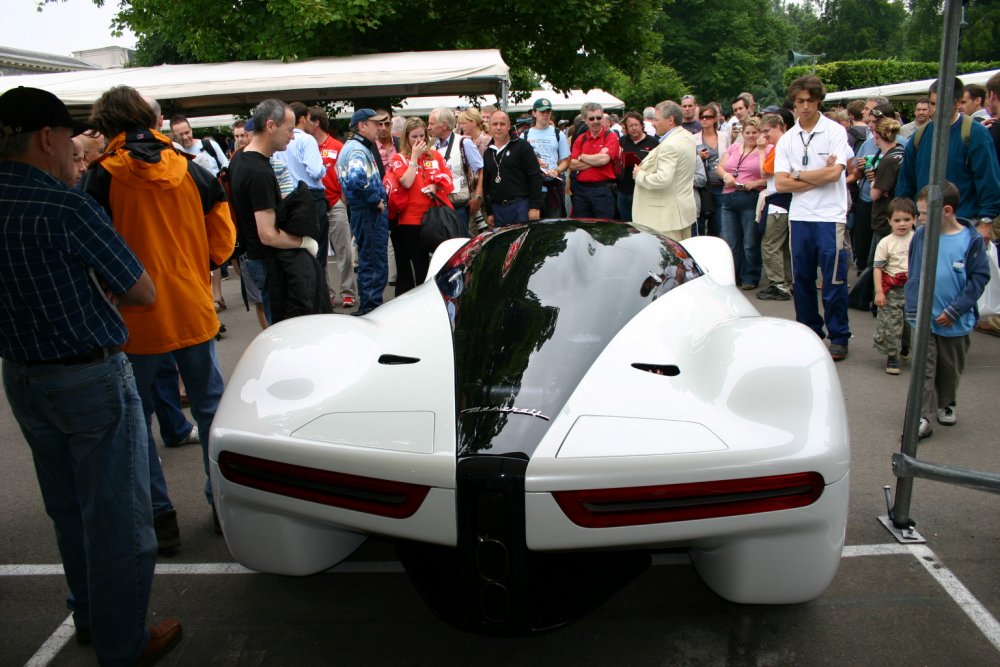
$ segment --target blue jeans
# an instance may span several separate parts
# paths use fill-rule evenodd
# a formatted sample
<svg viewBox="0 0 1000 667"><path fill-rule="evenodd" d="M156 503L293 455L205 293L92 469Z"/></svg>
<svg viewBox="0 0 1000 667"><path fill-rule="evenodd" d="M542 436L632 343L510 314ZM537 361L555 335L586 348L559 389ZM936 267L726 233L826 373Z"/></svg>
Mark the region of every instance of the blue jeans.
<svg viewBox="0 0 1000 667"><path fill-rule="evenodd" d="M491 207L491 212L494 217L494 227L497 228L528 221L530 202L529 198L524 198L505 205L495 204Z"/></svg>
<svg viewBox="0 0 1000 667"><path fill-rule="evenodd" d="M250 304L260 303L263 308L266 320L269 325L273 323L270 307L270 301L268 293L266 265L263 259L253 259L243 256L240 261L241 273L240 273L245 295Z"/></svg>
<svg viewBox="0 0 1000 667"><path fill-rule="evenodd" d="M605 185L589 186L578 181L574 183L572 196L573 218L588 218L615 219L616 197L610 184Z"/></svg>
<svg viewBox="0 0 1000 667"><path fill-rule="evenodd" d="M368 210L355 208L350 211L350 223L357 247L358 255L358 267L357 276L359 303L358 313L362 314L372 311L383 303L383 295L388 279L388 260L387 249L389 234L387 216L385 212L379 212L368 207Z"/></svg>
<svg viewBox="0 0 1000 667"><path fill-rule="evenodd" d="M149 640L146 617L157 547L151 510L146 433L131 366L121 352L105 360L79 365L28 365L3 361L3 382L8 401L32 453L44 505L55 526L56 537L70 593L66 601L78 627L89 627L101 665L131 665Z"/></svg>
<svg viewBox="0 0 1000 667"><path fill-rule="evenodd" d="M721 227L720 234L729 246L733 254L735 275L738 284L758 286L760 280L762 267L761 262L760 244L755 215L759 193L755 191L737 191L722 195Z"/></svg>
<svg viewBox="0 0 1000 667"><path fill-rule="evenodd" d="M173 446L181 442L191 433L192 425L187 419L182 410L179 387L179 374L174 357L170 354L165 354L157 371L152 392L153 403L162 442L167 447ZM149 430L148 436L151 440L153 431Z"/></svg>
<svg viewBox="0 0 1000 667"><path fill-rule="evenodd" d="M829 336L831 343L847 345L851 336L848 321L848 304L847 271L850 260L844 241L846 233L846 224L830 222L796 221L792 220L789 227L793 281L793 298L797 321L808 326L821 338ZM823 317L819 315L815 280L818 266L822 274Z"/></svg>
<svg viewBox="0 0 1000 667"><path fill-rule="evenodd" d="M212 493L209 475L208 452L208 440L211 430L211 425L218 407L224 388L222 373L216 352L214 338L205 342L176 350L168 354L128 355L134 369L136 383L148 428L153 410L151 391L157 372L166 356L173 356L184 381L191 408L191 413L198 427L206 479L204 487L206 498L212 505ZM153 439L148 438L150 480L153 512L156 516L172 508L165 479Z"/></svg>
<svg viewBox="0 0 1000 667"><path fill-rule="evenodd" d="M617 206L618 218L619 220L628 222L632 221L632 206L634 194L630 193L627 193L618 192L617 197Z"/></svg>
<svg viewBox="0 0 1000 667"><path fill-rule="evenodd" d="M721 222L723 199L721 186L717 188L714 187L710 189L714 205L714 211L709 221L707 232L709 235L721 237Z"/></svg>

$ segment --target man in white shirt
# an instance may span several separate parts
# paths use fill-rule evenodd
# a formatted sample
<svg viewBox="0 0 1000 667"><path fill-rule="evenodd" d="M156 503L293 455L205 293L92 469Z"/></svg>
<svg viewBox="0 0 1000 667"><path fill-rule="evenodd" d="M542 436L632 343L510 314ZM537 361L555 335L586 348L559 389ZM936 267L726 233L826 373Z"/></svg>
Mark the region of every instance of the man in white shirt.
<svg viewBox="0 0 1000 667"><path fill-rule="evenodd" d="M219 144L210 138L201 140L195 139L188 119L182 115L174 115L170 121L171 132L175 141L174 146L180 150L195 157L193 161L208 170L213 176L217 176L220 170L228 167L229 161Z"/></svg>
<svg viewBox="0 0 1000 667"><path fill-rule="evenodd" d="M793 297L797 320L813 329L820 338L830 337L830 355L836 362L847 357L849 340L847 272L850 260L845 241L848 198L845 173L850 151L844 126L825 117L819 109L827 91L816 75L807 75L794 80L789 88L789 97L794 103L799 120L777 143L775 155L775 185L778 192L793 192L789 213L793 276ZM818 267L822 272L823 317L819 314L815 284Z"/></svg>

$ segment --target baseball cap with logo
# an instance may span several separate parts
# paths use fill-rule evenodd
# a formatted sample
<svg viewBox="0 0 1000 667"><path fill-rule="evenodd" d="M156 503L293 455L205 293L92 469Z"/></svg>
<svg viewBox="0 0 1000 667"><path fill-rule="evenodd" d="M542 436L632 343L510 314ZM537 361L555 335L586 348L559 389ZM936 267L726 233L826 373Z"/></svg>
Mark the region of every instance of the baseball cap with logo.
<svg viewBox="0 0 1000 667"><path fill-rule="evenodd" d="M549 111L553 109L551 102L546 98L540 98L535 101L532 108L536 111Z"/></svg>
<svg viewBox="0 0 1000 667"><path fill-rule="evenodd" d="M36 131L46 127L62 127L69 128L75 136L89 129L89 125L75 121L71 116L65 104L49 91L21 86L7 91L0 96L0 135L9 136Z"/></svg>
<svg viewBox="0 0 1000 667"><path fill-rule="evenodd" d="M363 108L355 111L351 117L350 126L352 128L356 126L361 122L369 120L377 116L376 112L370 108Z"/></svg>

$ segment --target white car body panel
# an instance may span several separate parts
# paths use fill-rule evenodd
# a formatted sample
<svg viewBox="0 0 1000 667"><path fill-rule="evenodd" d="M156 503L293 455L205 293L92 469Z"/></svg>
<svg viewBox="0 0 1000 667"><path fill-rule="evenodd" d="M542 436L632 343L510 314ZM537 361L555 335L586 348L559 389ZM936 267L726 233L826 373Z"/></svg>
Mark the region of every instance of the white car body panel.
<svg viewBox="0 0 1000 667"><path fill-rule="evenodd" d="M827 349L811 331L793 322L762 317L734 285L731 254L723 241L702 236L683 244L707 274L662 294L630 319L600 352L558 414L544 416L552 421L528 462L524 478L525 536L529 550L552 551L687 547L704 581L723 597L739 602L772 603L802 602L820 594L834 576L843 546L849 482L849 437L841 387ZM300 575L322 571L347 557L369 534L453 546L457 543L455 358L449 308L432 276L466 243L456 239L438 247L427 282L361 318L338 315L295 318L263 331L248 348L230 380L212 429L210 451L211 478L221 521L231 552L245 566L262 571ZM822 474L826 489L814 504L793 509L707 519L594 529L576 525L555 502L552 492L680 484L761 477L804 472ZM325 505L243 486L226 479L219 469L219 453L225 451L315 469L431 487L425 500L411 517L396 519ZM633 368L633 363L678 367L676 376L661 375ZM378 361L386 353L420 361L386 366Z"/></svg>

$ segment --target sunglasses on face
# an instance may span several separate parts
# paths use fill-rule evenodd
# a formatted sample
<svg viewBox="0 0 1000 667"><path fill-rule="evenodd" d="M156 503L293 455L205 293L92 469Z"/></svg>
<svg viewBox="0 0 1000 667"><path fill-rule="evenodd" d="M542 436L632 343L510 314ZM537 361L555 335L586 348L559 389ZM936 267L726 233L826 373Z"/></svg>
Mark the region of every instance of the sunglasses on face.
<svg viewBox="0 0 1000 667"><path fill-rule="evenodd" d="M713 120L717 117L714 115L702 115L700 118L704 120L706 119Z"/></svg>
<svg viewBox="0 0 1000 667"><path fill-rule="evenodd" d="M603 117L599 116L596 116L592 117L588 117L587 121L592 122L597 121L601 121Z"/></svg>

